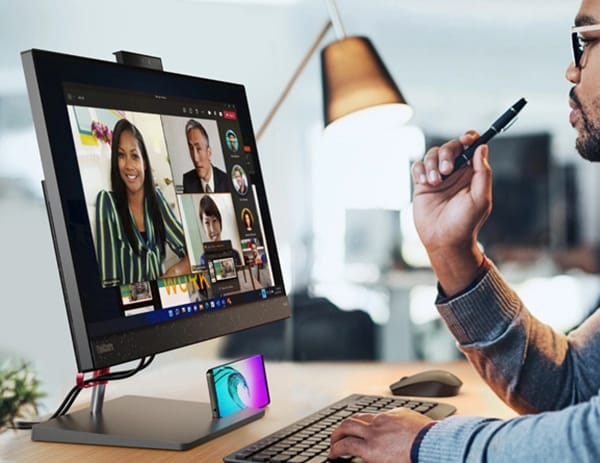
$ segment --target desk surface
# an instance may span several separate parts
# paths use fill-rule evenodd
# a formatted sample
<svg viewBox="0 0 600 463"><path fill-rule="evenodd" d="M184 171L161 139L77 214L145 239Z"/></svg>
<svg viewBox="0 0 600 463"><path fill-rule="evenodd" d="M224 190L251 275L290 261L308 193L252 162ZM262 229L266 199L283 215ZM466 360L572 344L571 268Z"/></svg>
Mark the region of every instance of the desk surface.
<svg viewBox="0 0 600 463"><path fill-rule="evenodd" d="M158 462L189 462L218 463L226 455L351 393L389 395L388 385L402 376L431 368L444 368L454 373L462 379L464 384L459 396L434 400L455 405L460 415L474 415L507 418L515 414L496 397L466 362L456 362L444 364L406 363L311 363L269 362L267 366L272 402L263 418L194 448L184 452L35 442L30 441L30 431L8 431L0 436L0 463L17 462L104 462L108 461L131 462L147 461ZM107 399L126 394L157 396L182 400L209 401L204 373L215 361L199 360L179 362L172 365L159 365L121 383L110 384L107 389Z"/></svg>

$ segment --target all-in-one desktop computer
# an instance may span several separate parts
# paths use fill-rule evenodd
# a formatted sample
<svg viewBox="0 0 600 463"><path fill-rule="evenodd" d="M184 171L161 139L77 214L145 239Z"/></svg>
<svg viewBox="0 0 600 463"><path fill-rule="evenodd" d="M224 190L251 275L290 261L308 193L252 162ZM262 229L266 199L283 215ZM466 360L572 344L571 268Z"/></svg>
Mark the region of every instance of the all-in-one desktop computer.
<svg viewBox="0 0 600 463"><path fill-rule="evenodd" d="M78 371L92 372L288 317L290 310L283 283L244 86L196 78L151 69L36 50L23 52L22 56L44 171L44 191L56 250ZM247 410L239 416L213 420L209 405L130 396L106 402L98 414L83 410L35 425L31 437L39 440L166 448L189 448L207 438L261 415L261 410ZM187 190L183 176L200 179L211 168L210 193L198 179L199 188ZM133 154L128 152L126 132L138 136ZM191 135L202 135L199 149L206 152L195 155ZM142 190L141 213L137 216L132 198ZM219 234L202 223L206 220L218 221ZM261 254L260 264L253 259L254 248ZM200 205L209 203L210 215Z"/></svg>

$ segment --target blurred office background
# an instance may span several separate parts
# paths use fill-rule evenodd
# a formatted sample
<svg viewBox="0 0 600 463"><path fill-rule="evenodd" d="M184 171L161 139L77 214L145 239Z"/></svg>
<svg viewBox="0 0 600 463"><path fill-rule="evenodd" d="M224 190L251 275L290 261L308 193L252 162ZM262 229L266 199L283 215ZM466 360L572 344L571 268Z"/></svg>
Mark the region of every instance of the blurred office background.
<svg viewBox="0 0 600 463"><path fill-rule="evenodd" d="M496 170L496 206L481 241L536 314L560 330L568 330L593 308L600 293L593 252L600 239L600 209L597 204L600 168L592 168L574 152L575 133L568 123L568 83L563 77L571 58L569 28L580 2L573 0L371 0L338 0L338 6L347 34L370 37L415 114L407 127L368 127L348 139L333 141L322 138L322 104L318 53L313 57L258 144L287 289L293 296L296 317L290 323L251 334L251 345L275 358L315 359L329 355L319 350L337 333L364 333L365 347L346 356L394 360L413 359L446 360L458 354L434 311L435 282L411 225L409 163L431 145L456 136L471 128L481 131L511 104L524 95L530 102L508 134L495 140L490 160ZM0 321L0 361L15 357L30 361L48 390L47 406L52 409L72 384L75 365L47 218L39 187L42 174L19 54L24 49L39 48L113 61L112 51L127 50L161 57L166 70L245 84L255 128L259 126L328 17L324 0L151 0L88 2L72 0L50 3L40 0L0 1L0 184L2 315ZM222 355L222 339L162 356L167 362L182 355ZM231 353L249 339L232 340ZM291 351L283 336L289 341L290 325L295 341ZM330 31L321 46L336 39Z"/></svg>

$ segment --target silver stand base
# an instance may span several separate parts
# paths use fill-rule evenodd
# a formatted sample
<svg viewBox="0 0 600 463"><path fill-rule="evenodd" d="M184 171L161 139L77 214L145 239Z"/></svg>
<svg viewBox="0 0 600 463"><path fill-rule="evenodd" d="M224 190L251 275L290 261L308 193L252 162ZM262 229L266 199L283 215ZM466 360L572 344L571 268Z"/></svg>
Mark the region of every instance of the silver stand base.
<svg viewBox="0 0 600 463"><path fill-rule="evenodd" d="M101 413L94 417L88 408L33 426L31 440L55 442L176 450L186 450L259 418L264 415L264 410L248 409L217 419L212 418L211 406L207 403L202 403L137 396L123 396L104 403Z"/></svg>

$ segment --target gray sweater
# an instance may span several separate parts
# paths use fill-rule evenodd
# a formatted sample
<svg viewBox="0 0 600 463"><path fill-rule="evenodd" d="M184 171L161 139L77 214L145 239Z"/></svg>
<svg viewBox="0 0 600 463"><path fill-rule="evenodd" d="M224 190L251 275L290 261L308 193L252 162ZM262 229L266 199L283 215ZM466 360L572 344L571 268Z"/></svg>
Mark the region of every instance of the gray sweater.
<svg viewBox="0 0 600 463"><path fill-rule="evenodd" d="M488 463L521 462L600 462L600 310L595 312L577 330L566 336L535 319L504 280L495 267L491 266L487 273L472 289L450 300L438 300L438 310L470 362L500 398L522 415L509 420L500 420L487 418L454 416L437 423L426 432L418 448L418 462L484 462Z"/></svg>

